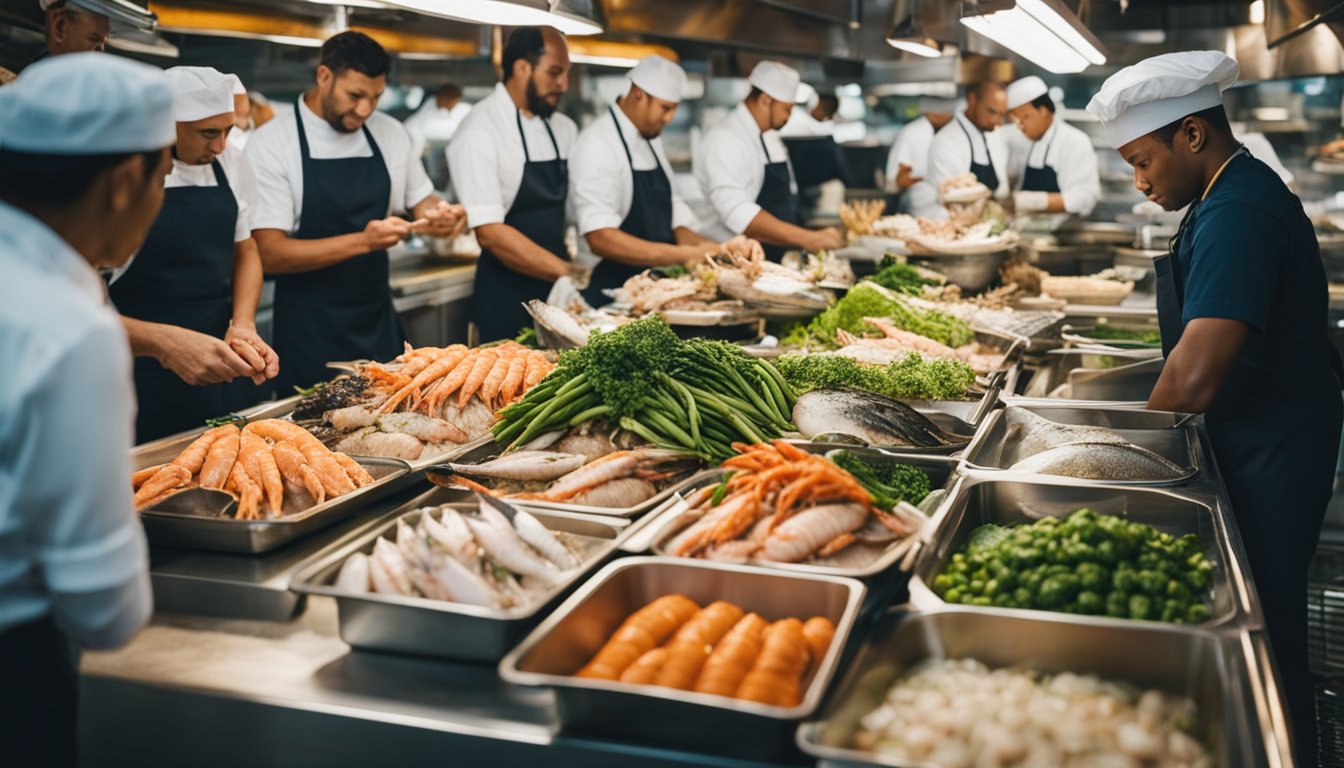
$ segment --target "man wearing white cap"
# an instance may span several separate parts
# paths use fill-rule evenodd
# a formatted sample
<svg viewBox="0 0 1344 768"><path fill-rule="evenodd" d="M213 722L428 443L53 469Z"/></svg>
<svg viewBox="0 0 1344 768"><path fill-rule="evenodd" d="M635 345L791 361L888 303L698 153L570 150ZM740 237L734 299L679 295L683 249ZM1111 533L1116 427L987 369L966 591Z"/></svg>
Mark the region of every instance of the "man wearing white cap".
<svg viewBox="0 0 1344 768"><path fill-rule="evenodd" d="M979 181L991 190L996 198L1006 199L1009 191L1007 146L1002 132L997 131L1007 113L1005 88L1001 84L987 81L972 85L967 90L965 108L956 112L952 120L937 132L930 146L928 175L923 183L930 185L932 195L924 195L925 200L934 199L911 212L916 215L934 218L947 218L947 210L935 200L939 186L949 178L972 172Z"/></svg>
<svg viewBox="0 0 1344 768"><path fill-rule="evenodd" d="M251 105L246 88L237 74L231 74L233 107L235 119L233 128L228 134L228 144L240 151L244 150L248 139L253 128L251 120Z"/></svg>
<svg viewBox="0 0 1344 768"><path fill-rule="evenodd" d="M798 191L786 148L778 132L789 120L801 79L797 71L776 61L758 62L748 79L752 90L724 121L706 133L693 159L694 172L714 219L706 234L721 241L742 234L764 243L768 257L778 261L788 247L813 252L842 247L845 240L833 227L817 231L801 228Z"/></svg>
<svg viewBox="0 0 1344 768"><path fill-rule="evenodd" d="M1094 208L1101 192L1097 157L1090 138L1082 131L1057 118L1055 104L1044 81L1035 76L1028 76L1011 83L1007 90L1007 104L1010 116L1016 121L1019 131L1010 133L1010 176L1016 178L1017 190L1013 195L1016 213L1068 213L1086 217Z"/></svg>
<svg viewBox="0 0 1344 768"><path fill-rule="evenodd" d="M694 232L695 217L673 189L671 170L659 135L674 117L686 87L686 75L679 65L661 56L650 55L629 72L630 87L626 95L579 133L571 158L569 186L580 239L579 253L597 262L583 296L594 306L609 302L604 290L618 288L630 277L650 267L693 262L718 249L718 244Z"/></svg>
<svg viewBox="0 0 1344 768"><path fill-rule="evenodd" d="M1306 614L1307 573L1332 489L1342 421L1338 359L1327 336L1327 284L1314 231L1299 201L1267 165L1255 159L1234 139L1222 103L1222 92L1237 79L1237 63L1219 51L1194 51L1153 57L1111 76L1089 104L1111 143L1134 169L1136 189L1168 211L1189 207L1168 254L1155 259L1160 328L1166 364L1147 404L1152 409L1203 414L1248 558L1294 719L1296 748L1300 765L1316 765L1313 688L1307 663Z"/></svg>
<svg viewBox="0 0 1344 768"><path fill-rule="evenodd" d="M277 356L256 332L255 315L261 292L262 264L251 231L251 217L256 205L256 180L246 157L226 141L235 121L232 77L207 67L175 67L166 71L173 86L176 137L172 172L168 175L162 211L126 273L114 277L109 293L125 324L135 361L135 385L140 406L136 422L136 442L146 442L201 425L206 420L264 399L254 385L229 385L236 377L246 377L258 386L279 373Z"/></svg>
<svg viewBox="0 0 1344 768"><path fill-rule="evenodd" d="M110 30L110 19L103 11L103 5L97 0L39 0L39 4L44 13L44 29L48 55L56 55L79 52L101 51L105 49Z"/></svg>
<svg viewBox="0 0 1344 768"><path fill-rule="evenodd" d="M15 83L0 90L0 357L12 365L0 398L0 606L0 739L10 763L49 766L75 765L77 648L112 648L127 642L152 612L146 544L129 489L132 418L131 358L123 328L106 301L97 270L121 265L142 242L160 208L173 138L171 85L158 69L120 58L88 53L56 57L33 64Z"/></svg>
<svg viewBox="0 0 1344 768"><path fill-rule="evenodd" d="M929 185L916 186L927 174L929 153L934 135L951 120L959 102L954 98L925 96L920 99L921 116L910 122L899 131L889 153L886 169L886 175L890 191L904 193L902 209L907 211L937 205L936 191Z"/></svg>

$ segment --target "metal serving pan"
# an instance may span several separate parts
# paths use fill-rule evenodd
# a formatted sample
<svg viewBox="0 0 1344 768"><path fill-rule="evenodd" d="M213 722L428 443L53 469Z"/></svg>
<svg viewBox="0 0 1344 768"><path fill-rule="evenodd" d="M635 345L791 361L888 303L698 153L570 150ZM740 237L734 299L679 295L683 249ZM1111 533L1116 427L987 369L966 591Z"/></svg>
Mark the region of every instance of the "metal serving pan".
<svg viewBox="0 0 1344 768"><path fill-rule="evenodd" d="M197 488L181 492L139 513L149 541L155 544L235 553L256 554L269 551L347 518L399 489L402 480L410 476L409 466L402 460L370 457L354 457L374 477L375 482L344 495L276 519L238 520L233 517L237 503L232 495L221 491ZM161 461L143 462L136 458L136 467L152 466Z"/></svg>
<svg viewBox="0 0 1344 768"><path fill-rule="evenodd" d="M801 563L778 563L766 561L751 561L752 565L793 573L809 573L865 579L883 574L900 562L915 545L919 537L918 532L906 539L893 542L885 547L858 544L852 545L825 564ZM848 449L864 460L875 464L894 463L913 465L925 470L930 476L932 492L946 491L954 476L958 463L955 459L922 455L905 456L859 448ZM661 514L659 520L649 524L660 528L653 536L650 549L654 554L675 557L667 548L671 541L686 526L678 524L680 516L686 509L684 502ZM719 483L723 478L723 473L709 473L699 477L679 491L680 495L687 495L702 487Z"/></svg>
<svg viewBox="0 0 1344 768"><path fill-rule="evenodd" d="M398 518L415 525L423 507L451 506L461 510L476 509L477 503L463 493L436 488L406 503L383 524L349 542L346 546L301 566L289 585L296 592L334 597L338 607L340 634L345 642L357 648L475 661L496 661L510 649L562 595L614 551L627 521L609 518L530 511L546 528L571 534L575 543L584 549L581 565L568 574L561 583L539 596L532 604L507 610L422 598L369 593L357 594L336 588L335 581L343 563L356 552L370 553L378 538L394 539Z"/></svg>
<svg viewBox="0 0 1344 768"><path fill-rule="evenodd" d="M817 710L845 646L866 589L855 580L807 574L772 572L744 566L635 556L615 561L596 574L499 663L499 673L506 682L554 689L559 717L565 728L624 741L669 744L682 749L701 749L718 755L766 761L779 758L788 747L794 724ZM703 606L722 599L771 621L792 617L824 616L836 624L835 638L821 663L805 677L801 704L786 708L667 688L573 677L574 673L590 659L628 616L658 597L681 593Z"/></svg>
<svg viewBox="0 0 1344 768"><path fill-rule="evenodd" d="M942 573L953 554L961 550L975 528L988 523L1011 527L1048 516L1063 517L1082 507L1149 525L1174 536L1197 533L1213 566L1211 619L1201 626L1238 628L1249 622L1255 614L1248 582L1237 559L1232 555L1225 518L1205 502L1170 491L1108 485L1083 485L1060 478L1002 473L996 477L972 476L963 478L952 501L942 507L943 517L929 546L924 547L911 581L912 601L919 607L946 605L930 588L935 575ZM1131 620L1087 615L1084 620L1118 627L1135 623ZM1054 613L1024 609L1009 611L1031 616Z"/></svg>
<svg viewBox="0 0 1344 768"><path fill-rule="evenodd" d="M1020 399L1045 404L1060 400L1094 404L1131 404L1141 407L1148 399L1163 368L1163 358L1151 350L1118 350L1102 353L1096 351L1076 349L1060 349L1047 352L1041 366L1028 381ZM1108 368L1100 367L1108 362L1115 364Z"/></svg>
<svg viewBox="0 0 1344 768"><path fill-rule="evenodd" d="M1227 640L1209 631L1185 627L1155 625L1101 626L1064 617L1011 615L1007 612L973 611L956 606L924 611L895 610L885 615L856 655L819 718L802 724L797 732L797 743L804 752L827 761L827 765L878 765L905 768L932 768L928 764L889 757L851 747L862 718L881 704L893 683L907 670L925 660L974 658L993 668L1020 666L1045 672L1091 674L1193 699L1200 713L1193 735L1202 743L1219 766L1252 766L1254 746L1247 734L1251 723L1245 689L1236 682L1240 657L1229 648Z"/></svg>
<svg viewBox="0 0 1344 768"><path fill-rule="evenodd" d="M1101 481L1071 478L1080 484L1140 485L1145 486L1175 486L1189 483L1202 470L1202 459L1196 427L1182 414L1141 410L1113 410L1080 407L1010 406L1023 408L1046 419L1063 424L1096 426L1108 429L1137 446L1150 450L1186 470L1182 476L1171 480ZM991 414L963 455L964 462L972 469L984 471L1007 470L1016 460L1013 449L1017 441L1009 440L1006 409L998 409Z"/></svg>

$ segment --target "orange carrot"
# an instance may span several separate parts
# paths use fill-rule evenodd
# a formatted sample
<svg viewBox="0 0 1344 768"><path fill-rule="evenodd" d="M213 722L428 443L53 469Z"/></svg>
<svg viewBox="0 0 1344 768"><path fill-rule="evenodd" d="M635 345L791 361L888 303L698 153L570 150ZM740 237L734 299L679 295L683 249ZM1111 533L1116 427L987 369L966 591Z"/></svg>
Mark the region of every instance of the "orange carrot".
<svg viewBox="0 0 1344 768"><path fill-rule="evenodd" d="M801 679L808 662L808 647L802 631L802 622L795 618L789 618L773 623L766 632L762 649L751 670L743 680L736 693L738 698L769 705L785 707L795 706L800 702Z"/></svg>
<svg viewBox="0 0 1344 768"><path fill-rule="evenodd" d="M667 660L669 653L668 648L655 648L640 656L636 661L624 670L618 679L622 682L641 684L654 684L659 671Z"/></svg>
<svg viewBox="0 0 1344 768"><path fill-rule="evenodd" d="M802 633L809 650L810 662L809 669L814 670L820 665L833 640L835 632L835 626L828 618L818 616L809 619L802 625Z"/></svg>

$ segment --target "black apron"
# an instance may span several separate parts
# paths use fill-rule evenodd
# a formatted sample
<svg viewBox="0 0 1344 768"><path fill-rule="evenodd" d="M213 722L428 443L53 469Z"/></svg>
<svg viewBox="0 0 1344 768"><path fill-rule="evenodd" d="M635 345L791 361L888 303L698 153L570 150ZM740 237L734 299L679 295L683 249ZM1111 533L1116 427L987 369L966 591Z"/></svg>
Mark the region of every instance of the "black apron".
<svg viewBox="0 0 1344 768"><path fill-rule="evenodd" d="M1037 143L1033 141L1032 150L1028 155L1028 160L1021 183L1021 191L1037 191L1049 193L1062 193L1055 168L1048 164L1049 153L1053 145L1054 137L1047 146L1042 156L1042 165L1038 167L1030 166L1029 159Z"/></svg>
<svg viewBox="0 0 1344 768"><path fill-rule="evenodd" d="M310 271L275 276L274 347L280 361L280 372L275 381L279 397L291 395L293 386L307 387L330 378L335 373L326 367L326 362L357 359L390 360L402 352L405 335L392 302L387 251L368 252L340 263ZM369 222L387 217L392 184L381 151L366 125L362 128L372 156L321 160L312 158L304 129L300 103L295 107L303 173L303 202L299 228L293 236L299 239L321 239L361 232Z"/></svg>
<svg viewBox="0 0 1344 768"><path fill-rule="evenodd" d="M238 204L218 159L211 165L218 186L166 188L162 209L129 270L109 287L109 297L121 315L145 321L177 326L222 339L228 328L232 313L232 280ZM141 443L203 425L204 420L229 413L231 383L191 386L151 357L135 357L134 376L137 397L136 442Z"/></svg>
<svg viewBox="0 0 1344 768"><path fill-rule="evenodd" d="M672 188L669 180L649 140L650 152L654 154L655 168L639 171L634 168L631 152L620 128L614 109L609 108L616 131L626 155L633 181L633 190L630 209L619 227L621 231L646 241L671 244L675 242L672 223ZM582 293L591 306L599 306L611 301L601 290L620 288L626 280L644 271L641 267L627 265L603 258L594 269L587 288Z"/></svg>
<svg viewBox="0 0 1344 768"><path fill-rule="evenodd" d="M971 153L969 171L975 175L978 180L992 191L997 190L999 180L996 171L992 163L992 156L989 151L987 143L987 137L977 128L982 138L982 142L985 147L986 156L989 162L985 164L977 164L974 159L974 147L970 134L961 120L955 120L966 137Z"/></svg>
<svg viewBox="0 0 1344 768"><path fill-rule="evenodd" d="M0 699L0 750L7 764L16 765L75 767L76 763L77 731L77 654L48 615L0 634Z"/></svg>
<svg viewBox="0 0 1344 768"><path fill-rule="evenodd" d="M537 245L559 258L568 260L568 252L564 242L565 226L565 205L568 181L567 162L562 158L548 120L542 119L557 157L548 161L531 161L519 111L515 117L525 156L523 174L515 198L503 222L516 229ZM521 274L512 270L488 250L483 249L475 273L472 319L477 328L480 343L514 338L522 328L532 326L532 319L522 305L531 300L546 300L553 285L550 281Z"/></svg>
<svg viewBox="0 0 1344 768"><path fill-rule="evenodd" d="M764 210L780 220L793 225L800 225L799 196L793 189L792 174L787 157L780 161L771 161L768 148L761 133L759 137L761 147L766 159L762 184L755 202ZM762 244L765 254L771 261L780 262L788 247Z"/></svg>

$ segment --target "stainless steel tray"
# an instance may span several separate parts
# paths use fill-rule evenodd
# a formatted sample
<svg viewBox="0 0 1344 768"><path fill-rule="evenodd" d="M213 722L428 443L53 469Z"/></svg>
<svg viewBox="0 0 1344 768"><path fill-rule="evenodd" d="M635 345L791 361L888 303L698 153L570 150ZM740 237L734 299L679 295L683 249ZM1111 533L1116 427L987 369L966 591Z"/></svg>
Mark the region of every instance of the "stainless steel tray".
<svg viewBox="0 0 1344 768"><path fill-rule="evenodd" d="M1074 618L1049 615L1031 616L949 607L926 611L895 610L885 615L853 659L818 719L802 724L796 734L800 749L833 765L874 765L927 768L927 764L882 756L850 747L861 718L881 704L890 686L908 669L924 660L974 658L993 668L1020 666L1048 672L1088 673L1194 699L1200 712L1195 734L1220 766L1253 766L1254 743L1248 736L1253 708L1237 680L1241 660L1225 639L1211 632L1187 627L1152 625L1106 626Z"/></svg>
<svg viewBox="0 0 1344 768"><path fill-rule="evenodd" d="M903 559L920 538L918 532L907 539L893 542L884 548L856 544L844 551L856 550L850 557L834 564L780 563L765 561L751 561L751 565L793 573L810 573L864 579L881 575L885 578L885 573ZM899 463L917 466L929 473L932 491L946 490L952 483L958 463L955 459L922 455L902 455L861 448L848 449L871 463ZM649 524L658 527L657 533L653 533L650 549L655 555L677 557L666 550L666 545L686 526L675 524L685 508L684 503L675 506L659 515L659 520ZM699 488L721 482L724 474L713 471L700 476L678 491L680 495L685 495ZM855 547L864 547L861 554Z"/></svg>
<svg viewBox="0 0 1344 768"><path fill-rule="evenodd" d="M912 603L922 608L946 605L930 588L934 577L942 572L954 553L960 551L975 528L987 522L1010 527L1047 516L1062 517L1084 507L1148 525L1176 536L1197 533L1213 566L1211 620L1200 626L1237 628L1249 623L1256 614L1247 579L1231 549L1225 517L1206 502L1168 490L1107 485L1083 485L1060 478L1002 472L992 476L964 476L959 482L954 499L941 508L936 532L919 557L910 586ZM1087 620L1118 627L1137 623L1129 620L1088 615ZM1033 616L1058 614L1046 611L1002 609L1009 613ZM987 610L969 606L966 610Z"/></svg>
<svg viewBox="0 0 1344 768"><path fill-rule="evenodd" d="M137 445L132 452L132 459L137 469L170 461L197 437L201 434L205 427L203 425L180 433ZM264 402L236 413L241 423L270 418L279 418L291 413L301 398L296 395L280 400ZM138 463L142 456L148 459L142 464Z"/></svg>
<svg viewBox="0 0 1344 768"><path fill-rule="evenodd" d="M851 579L767 571L751 567L636 556L615 561L596 574L499 663L499 672L505 681L524 686L545 686L554 690L560 719L565 728L624 741L669 744L682 749L700 749L721 756L769 760L778 758L787 747L794 724L817 709L847 641L865 591L863 585ZM772 621L790 617L824 616L836 624L835 638L820 665L806 678L801 704L786 708L679 690L573 677L629 615L660 596L681 593L703 606L715 600L725 600Z"/></svg>
<svg viewBox="0 0 1344 768"><path fill-rule="evenodd" d="M1133 444L1153 452L1186 469L1184 476L1169 480L1101 481L1071 478L1080 484L1154 486L1173 486L1187 484L1198 475L1203 466L1196 428L1179 414L1142 410L1112 410L1086 407L1010 406L1023 408L1042 417L1062 424L1097 426L1109 429ZM1014 460L1007 437L1006 411L1000 408L991 414L963 455L963 460L970 469L982 471L1008 470Z"/></svg>
<svg viewBox="0 0 1344 768"><path fill-rule="evenodd" d="M269 551L347 518L399 489L402 481L410 476L409 466L401 460L369 457L355 458L375 479L374 483L307 509L275 519L237 520L233 516L237 501L225 492L197 488L179 493L139 513L149 541L155 544L235 553L256 554Z"/></svg>
<svg viewBox="0 0 1344 768"><path fill-rule="evenodd" d="M1135 404L1141 407L1148 399L1164 365L1160 353L1155 356L1152 350L1120 350L1105 352L1075 349L1059 349L1047 352L1039 370L1035 371L1018 399L1039 403L1064 400L1094 404ZM1108 358L1119 364L1109 368L1101 368L1102 358Z"/></svg>
<svg viewBox="0 0 1344 768"><path fill-rule="evenodd" d="M496 661L506 653L566 592L615 550L627 522L620 519L530 511L545 527L575 535L588 548L581 566L529 606L506 610L421 598L368 593L353 594L333 585L343 563L356 552L370 553L378 538L394 539L397 519L415 524L423 507L449 505L460 509L475 508L476 503L468 494L437 488L411 500L380 525L338 549L301 566L289 585L294 592L334 597L337 602L341 637L347 644L359 648L474 661Z"/></svg>

